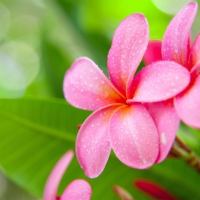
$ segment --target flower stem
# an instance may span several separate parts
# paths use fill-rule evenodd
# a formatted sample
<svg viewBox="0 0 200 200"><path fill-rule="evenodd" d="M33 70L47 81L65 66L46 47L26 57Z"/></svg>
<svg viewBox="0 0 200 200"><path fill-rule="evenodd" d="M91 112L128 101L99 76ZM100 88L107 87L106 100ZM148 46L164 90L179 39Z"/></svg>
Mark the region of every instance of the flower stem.
<svg viewBox="0 0 200 200"><path fill-rule="evenodd" d="M180 138L176 137L175 141L171 149L170 154L171 156L184 159L188 164L191 167L195 169L199 172L200 172L200 158L183 142Z"/></svg>

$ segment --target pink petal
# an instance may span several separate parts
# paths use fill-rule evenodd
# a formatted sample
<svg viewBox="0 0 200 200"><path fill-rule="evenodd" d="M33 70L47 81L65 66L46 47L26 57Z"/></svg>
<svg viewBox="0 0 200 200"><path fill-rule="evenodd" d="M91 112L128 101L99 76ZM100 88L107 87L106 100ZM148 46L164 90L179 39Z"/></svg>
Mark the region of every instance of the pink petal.
<svg viewBox="0 0 200 200"><path fill-rule="evenodd" d="M60 200L90 200L92 194L92 190L90 185L85 181L83 180L75 180L69 184L62 195Z"/></svg>
<svg viewBox="0 0 200 200"><path fill-rule="evenodd" d="M185 66L187 65L188 57L188 40L191 27L195 17L197 11L197 7L198 7L196 2L192 2L188 4L182 9L179 12L172 20L167 28L167 29L164 36L162 44L162 55L163 59L168 60L172 60L177 62Z"/></svg>
<svg viewBox="0 0 200 200"><path fill-rule="evenodd" d="M175 107L177 112L179 116L187 125L200 129L200 73L196 78L196 80L183 92L175 98Z"/></svg>
<svg viewBox="0 0 200 200"><path fill-rule="evenodd" d="M149 103L145 104L146 107L153 119L155 123L158 130L160 143L159 148L159 155L156 161L157 163L161 162L165 159L169 152L173 144L179 126L180 120L173 105L173 102L171 98L170 100L156 103Z"/></svg>
<svg viewBox="0 0 200 200"><path fill-rule="evenodd" d="M98 109L103 106L107 105L111 103L120 102L124 102L124 99L118 91L114 87L103 73L98 67L95 63L88 58L83 57L78 59L73 63L71 67L66 73L64 79L63 88L65 97L68 102L72 105L78 108L89 110L94 110Z"/></svg>
<svg viewBox="0 0 200 200"><path fill-rule="evenodd" d="M133 168L143 169L149 167L153 165L158 155L158 143L159 145L158 137L158 133L155 125L150 115L146 109L142 104L136 103L130 106L124 106L117 109L113 114L111 118L110 125L110 135L111 145L116 155L120 161L129 166Z"/></svg>
<svg viewBox="0 0 200 200"><path fill-rule="evenodd" d="M168 191L163 187L157 183L150 180L144 179L137 179L134 183L135 186L142 191L151 197L155 198L153 199L166 200L176 200L178 199L174 196Z"/></svg>
<svg viewBox="0 0 200 200"><path fill-rule="evenodd" d="M193 67L190 72L191 74L192 80L194 78L199 74L200 70L200 59L198 63L197 61L197 64L194 66Z"/></svg>
<svg viewBox="0 0 200 200"><path fill-rule="evenodd" d="M192 48L190 55L191 66L193 67L193 66L197 65L198 62L200 62L200 34L197 35L199 36L197 36L193 45Z"/></svg>
<svg viewBox="0 0 200 200"><path fill-rule="evenodd" d="M57 163L53 169L46 183L44 191L44 200L55 200L58 187L61 180L66 170L66 169L70 163L73 157L73 151L71 150L69 150Z"/></svg>
<svg viewBox="0 0 200 200"><path fill-rule="evenodd" d="M110 118L115 109L122 105L120 104L114 104L109 106L108 106L98 110L88 117L81 127L78 134L76 144L76 150L77 158L87 177L94 178L100 175L104 168L107 162L111 149L108 132L108 129Z"/></svg>
<svg viewBox="0 0 200 200"><path fill-rule="evenodd" d="M176 63L172 61L159 61L151 64L146 67L145 67L137 74L133 82L133 84L132 88L133 88L132 92L134 92L132 100L128 100L128 102L153 102L166 100L173 97L182 91L189 83L190 79L190 75L187 69Z"/></svg>
<svg viewBox="0 0 200 200"><path fill-rule="evenodd" d="M150 41L148 44L148 46L143 58L144 62L147 64L151 64L153 62L157 61L162 60L161 50L161 46L162 42L160 41Z"/></svg>
<svg viewBox="0 0 200 200"><path fill-rule="evenodd" d="M125 95L126 93L126 89L128 82L132 80L134 74L138 66L141 61L145 51L148 43L149 31L148 24L145 18L142 14L137 13L130 16L123 20L116 30L113 39L111 48L108 55L108 64L109 74L112 82L121 93Z"/></svg>

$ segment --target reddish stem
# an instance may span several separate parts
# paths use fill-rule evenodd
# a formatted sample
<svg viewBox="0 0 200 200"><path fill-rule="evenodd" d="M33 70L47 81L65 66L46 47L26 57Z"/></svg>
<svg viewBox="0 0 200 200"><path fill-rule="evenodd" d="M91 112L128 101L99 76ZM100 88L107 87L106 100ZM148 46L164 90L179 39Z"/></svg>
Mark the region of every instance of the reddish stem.
<svg viewBox="0 0 200 200"><path fill-rule="evenodd" d="M170 155L173 157L181 158L185 160L186 160L186 161L190 167L194 168L195 169L199 172L200 172L200 158L183 142L180 138L176 137L176 139L173 145L169 154Z"/></svg>

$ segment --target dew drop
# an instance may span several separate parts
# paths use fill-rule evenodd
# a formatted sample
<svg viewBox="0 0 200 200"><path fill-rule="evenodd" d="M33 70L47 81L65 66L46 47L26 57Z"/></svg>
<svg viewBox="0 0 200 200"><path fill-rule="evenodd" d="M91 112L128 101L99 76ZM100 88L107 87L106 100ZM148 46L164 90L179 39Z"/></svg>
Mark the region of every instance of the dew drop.
<svg viewBox="0 0 200 200"><path fill-rule="evenodd" d="M175 78L177 80L179 80L179 76L176 75Z"/></svg>
<svg viewBox="0 0 200 200"><path fill-rule="evenodd" d="M161 140L162 144L166 144L166 137L164 131L161 135Z"/></svg>

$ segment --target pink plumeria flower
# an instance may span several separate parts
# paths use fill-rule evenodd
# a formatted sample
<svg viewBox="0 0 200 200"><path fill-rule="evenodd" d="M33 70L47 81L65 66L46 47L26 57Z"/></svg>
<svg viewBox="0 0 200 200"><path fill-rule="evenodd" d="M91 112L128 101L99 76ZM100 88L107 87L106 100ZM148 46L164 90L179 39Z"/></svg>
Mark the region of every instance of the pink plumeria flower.
<svg viewBox="0 0 200 200"><path fill-rule="evenodd" d="M46 183L44 192L44 196L43 200L89 200L91 197L92 191L90 186L86 181L79 179L72 181L67 187L63 193L61 197L57 196L57 190L60 182L65 172L73 157L73 152L74 151L70 150L61 158L53 169Z"/></svg>
<svg viewBox="0 0 200 200"><path fill-rule="evenodd" d="M75 61L65 75L63 87L65 97L68 102L75 107L87 110L92 110L95 112L90 115L82 125L79 131L76 142L76 152L78 160L86 175L91 178L97 177L103 170L106 164L112 148L120 161L133 168L143 169L152 166L159 155L159 147L160 137L154 122L148 111L143 104L143 102L153 102L162 101L171 98L180 92L188 85L189 79L189 71L178 64L170 61L163 61L154 63L144 68L135 76L134 75L138 66L142 59L148 44L149 32L148 22L142 14L136 13L128 17L122 21L116 30L113 39L111 48L108 55L108 69L110 80L106 77L93 61L85 57L81 57ZM180 77L177 80L174 74ZM176 83L171 86L171 82Z"/></svg>
<svg viewBox="0 0 200 200"><path fill-rule="evenodd" d="M187 88L176 96L173 100L176 111L181 120L190 126L200 129L200 114L199 110L200 106L200 47L200 34L198 34L192 46L190 44L190 38L189 36L191 27L195 17L198 7L197 2L191 2L182 9L179 12L172 20L166 30L162 43L159 41L153 41L149 43L148 48L144 57L145 62L148 64L158 60L169 60L174 61L180 64L190 71L191 80ZM175 74L176 79L180 79L179 75Z"/></svg>

